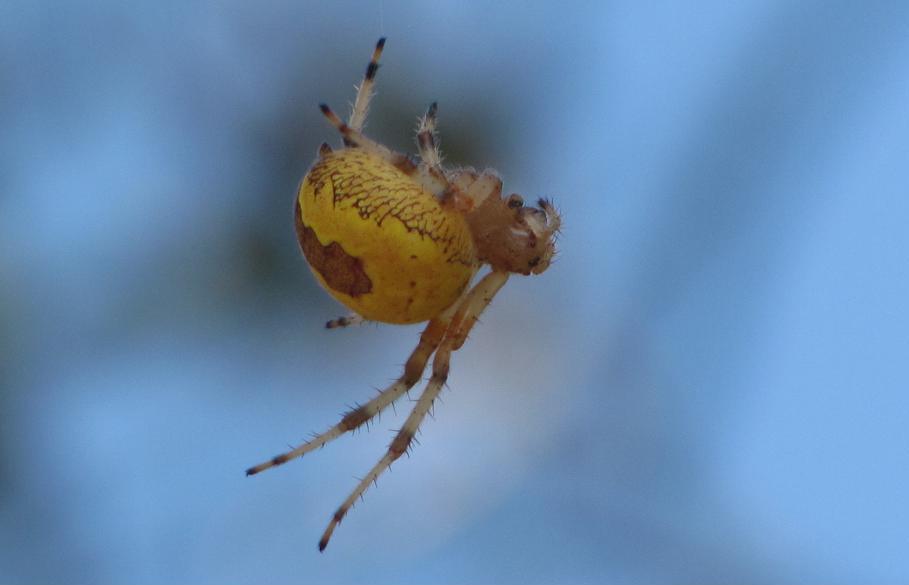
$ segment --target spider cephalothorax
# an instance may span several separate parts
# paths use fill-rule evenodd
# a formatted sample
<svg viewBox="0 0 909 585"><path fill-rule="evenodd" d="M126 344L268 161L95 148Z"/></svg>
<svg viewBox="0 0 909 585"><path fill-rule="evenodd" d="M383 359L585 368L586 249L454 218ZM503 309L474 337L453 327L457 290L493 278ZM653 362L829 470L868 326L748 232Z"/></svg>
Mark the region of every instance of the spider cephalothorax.
<svg viewBox="0 0 909 585"><path fill-rule="evenodd" d="M554 236L557 232L559 217L552 205L545 198L538 201L539 207L526 207L521 195L513 194L502 198L502 181L492 170L479 174L471 168L447 173L451 186L447 196L466 199L467 205L462 204L475 246L478 260L482 263L489 264L493 270L525 274L539 274L547 269L555 252Z"/></svg>
<svg viewBox="0 0 909 585"><path fill-rule="evenodd" d="M520 195L502 196L502 181L494 171L444 170L435 141L436 104L421 118L417 136L420 159L418 163L369 139L361 133L385 39L378 40L347 124L323 104L320 110L343 136L344 148L335 151L323 143L318 158L302 180L295 204L295 224L301 248L314 274L325 289L355 313L328 322L329 329L368 320L392 323L428 322L399 379L368 402L348 411L338 424L299 447L247 470L248 476L299 457L368 422L419 382L433 353L432 378L384 455L336 511L318 545L323 551L335 528L353 504L392 462L408 450L416 432L447 379L451 353L460 348L481 313L512 274L540 274L550 266L561 217L547 200L540 199L537 207L525 206ZM485 264L491 269L470 288L470 281Z"/></svg>

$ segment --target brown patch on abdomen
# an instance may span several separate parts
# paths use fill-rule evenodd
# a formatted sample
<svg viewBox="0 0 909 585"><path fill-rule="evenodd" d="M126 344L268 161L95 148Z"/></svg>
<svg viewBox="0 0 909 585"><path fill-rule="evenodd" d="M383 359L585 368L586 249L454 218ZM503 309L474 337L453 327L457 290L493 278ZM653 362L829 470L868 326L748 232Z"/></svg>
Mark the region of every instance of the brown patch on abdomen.
<svg viewBox="0 0 909 585"><path fill-rule="evenodd" d="M303 224L300 204L298 199L295 205L295 225L299 243L304 254L311 267L319 273L330 288L354 297L370 292L372 288L372 283L365 271L361 260L348 254L338 242L332 242L327 245L322 245L311 228Z"/></svg>

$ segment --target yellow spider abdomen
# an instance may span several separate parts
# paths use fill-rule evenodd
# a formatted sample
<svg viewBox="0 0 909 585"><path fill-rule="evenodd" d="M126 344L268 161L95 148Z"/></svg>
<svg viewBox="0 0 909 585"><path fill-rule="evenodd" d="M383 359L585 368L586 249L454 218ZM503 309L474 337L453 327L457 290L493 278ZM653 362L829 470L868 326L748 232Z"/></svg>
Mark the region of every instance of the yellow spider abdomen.
<svg viewBox="0 0 909 585"><path fill-rule="evenodd" d="M315 276L326 290L347 307L369 320L400 324L421 322L433 318L456 301L478 268L471 232L462 214L445 207L406 173L381 157L356 148L323 153L302 180L296 206L296 228L301 247Z"/></svg>

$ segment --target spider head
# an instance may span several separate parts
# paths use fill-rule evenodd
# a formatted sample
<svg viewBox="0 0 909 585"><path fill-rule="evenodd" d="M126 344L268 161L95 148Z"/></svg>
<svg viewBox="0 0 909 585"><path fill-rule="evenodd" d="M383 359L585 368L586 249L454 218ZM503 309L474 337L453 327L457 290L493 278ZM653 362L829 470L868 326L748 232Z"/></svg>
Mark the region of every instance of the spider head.
<svg viewBox="0 0 909 585"><path fill-rule="evenodd" d="M555 238L560 228L560 216L548 200L540 199L537 206L526 206L521 195L513 194L502 197L502 180L492 172L487 170L480 174L470 169L458 171L451 181L456 193L455 197L463 202L457 205L464 213L471 230L479 261L490 264L494 270L525 274L540 274L548 268L555 252Z"/></svg>

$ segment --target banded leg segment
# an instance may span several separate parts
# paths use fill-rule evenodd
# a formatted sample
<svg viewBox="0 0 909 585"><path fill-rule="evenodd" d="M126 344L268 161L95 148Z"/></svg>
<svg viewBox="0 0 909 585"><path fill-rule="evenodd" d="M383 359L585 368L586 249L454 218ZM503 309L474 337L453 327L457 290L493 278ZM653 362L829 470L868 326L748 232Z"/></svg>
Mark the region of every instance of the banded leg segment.
<svg viewBox="0 0 909 585"><path fill-rule="evenodd" d="M339 423L300 446L288 452L278 455L267 461L247 469L246 475L253 475L275 466L283 464L323 446L338 437L363 425L399 398L419 381L430 357L437 349L448 327L451 312L447 312L441 316L431 321L421 335L420 341L406 362L403 374L399 379L368 402L351 410L344 415Z"/></svg>
<svg viewBox="0 0 909 585"><path fill-rule="evenodd" d="M368 65L362 82L358 88L356 97L351 114L348 121L348 125L355 131L361 131L365 122L367 115L370 101L374 94L373 89L375 76L379 66L379 59L383 51L386 39L384 37L379 39L374 49L372 57Z"/></svg>
<svg viewBox="0 0 909 585"><path fill-rule="evenodd" d="M425 116L421 118L417 133L417 142L421 160L429 167L433 169L438 169L441 164L441 157L436 142L435 134L437 110L437 103L433 102L430 106Z"/></svg>
<svg viewBox="0 0 909 585"><path fill-rule="evenodd" d="M502 271L492 271L480 280L473 288L466 299L468 305L460 310L454 316L445 337L445 342L452 341L452 350L460 349L472 329L482 314L502 287L507 283L510 273ZM437 354L441 352L441 346Z"/></svg>
<svg viewBox="0 0 909 585"><path fill-rule="evenodd" d="M441 156L436 141L435 130L436 126L437 102L432 102L425 116L420 119L417 135L417 142L421 163L418 168L419 174L419 180L425 189L437 196L442 197L448 191L449 183L441 167Z"/></svg>
<svg viewBox="0 0 909 585"><path fill-rule="evenodd" d="M328 120L339 132L342 136L346 144L363 148L384 157L388 157L395 154L388 148L368 138L357 129L345 123L337 115L328 105L323 103L318 106L323 114Z"/></svg>
<svg viewBox="0 0 909 585"><path fill-rule="evenodd" d="M327 119L340 133L348 145L358 147L383 158L402 172L413 177L429 192L440 197L448 188L449 184L440 171L423 165L417 165L407 156L393 151L367 137L344 122L325 104L320 104L320 109Z"/></svg>
<svg viewBox="0 0 909 585"><path fill-rule="evenodd" d="M325 326L328 329L342 328L354 325L359 325L364 322L364 318L360 315L356 313L350 313L350 314L333 319L327 322Z"/></svg>
<svg viewBox="0 0 909 585"><path fill-rule="evenodd" d="M356 488L341 505L335 513L319 541L319 550L324 551L336 527L353 505L390 465L403 454L407 451L417 429L431 408L434 401L443 387L447 378L450 349L445 354L445 359L440 361L438 353L433 363L433 374L428 385L402 427L393 440L386 453L374 467L360 481Z"/></svg>
<svg viewBox="0 0 909 585"><path fill-rule="evenodd" d="M486 276L471 289L458 305L458 309L448 326L444 339L439 346L433 361L433 373L426 388L403 425L394 438L386 453L358 484L336 511L319 541L319 550L324 551L335 529L353 505L392 463L407 451L421 423L429 412L447 380L451 353L461 347L478 318L508 279L508 273L494 271Z"/></svg>

